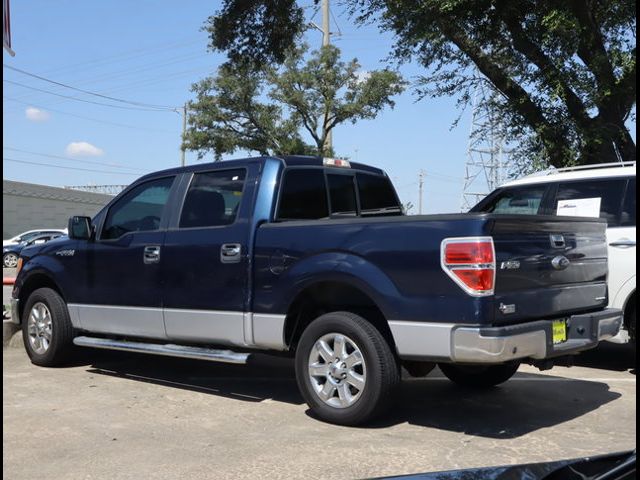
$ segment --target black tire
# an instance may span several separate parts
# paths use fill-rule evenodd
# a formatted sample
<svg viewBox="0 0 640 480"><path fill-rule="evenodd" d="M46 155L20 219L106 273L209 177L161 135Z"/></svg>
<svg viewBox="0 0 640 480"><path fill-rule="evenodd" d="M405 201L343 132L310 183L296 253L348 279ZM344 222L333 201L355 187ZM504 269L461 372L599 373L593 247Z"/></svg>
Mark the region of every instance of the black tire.
<svg viewBox="0 0 640 480"><path fill-rule="evenodd" d="M518 370L520 362L508 362L510 363L495 365L468 365L439 364L440 369L448 379L461 386L472 388L488 388L496 386L505 382L511 378Z"/></svg>
<svg viewBox="0 0 640 480"><path fill-rule="evenodd" d="M378 330L370 323L358 315L348 312L332 312L318 317L304 330L296 350L295 366L297 382L301 393L308 405L317 417L328 422L341 425L354 426L370 421L385 412L391 405L394 392L400 381L400 371L398 362L389 344ZM366 365L365 380L364 386L353 404L342 408L337 408L326 403L320 397L314 388L308 370L311 353L318 340L333 333L343 335L357 344Z"/></svg>
<svg viewBox="0 0 640 480"><path fill-rule="evenodd" d="M62 298L55 290L48 288L40 288L31 293L26 302L21 321L24 345L28 355L33 363L40 366L51 367L63 365L70 360L75 350L73 343L74 333L66 304ZM38 304L44 304L50 313L51 319L51 337L47 350L41 353L37 352L29 337L29 317L32 310Z"/></svg>

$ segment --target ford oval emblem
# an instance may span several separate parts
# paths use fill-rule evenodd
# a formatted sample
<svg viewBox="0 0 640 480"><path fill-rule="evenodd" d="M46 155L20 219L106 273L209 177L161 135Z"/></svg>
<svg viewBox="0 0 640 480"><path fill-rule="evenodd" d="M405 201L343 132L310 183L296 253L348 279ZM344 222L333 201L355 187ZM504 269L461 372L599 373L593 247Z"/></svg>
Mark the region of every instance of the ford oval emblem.
<svg viewBox="0 0 640 480"><path fill-rule="evenodd" d="M553 258L551 262L554 269L559 270L564 270L569 267L570 263L571 263L569 259L566 257L561 255L554 258Z"/></svg>

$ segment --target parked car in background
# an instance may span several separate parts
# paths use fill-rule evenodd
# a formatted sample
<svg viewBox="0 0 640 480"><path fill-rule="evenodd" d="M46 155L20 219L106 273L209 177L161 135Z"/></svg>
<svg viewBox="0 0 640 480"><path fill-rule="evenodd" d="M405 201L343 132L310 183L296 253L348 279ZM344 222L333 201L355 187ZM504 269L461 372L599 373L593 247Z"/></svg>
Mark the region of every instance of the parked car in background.
<svg viewBox="0 0 640 480"><path fill-rule="evenodd" d="M17 266L19 257L21 252L25 247L42 244L64 235L64 233L60 231L41 233L37 235L31 235L25 240L18 243L3 245L3 268L14 268Z"/></svg>
<svg viewBox="0 0 640 480"><path fill-rule="evenodd" d="M3 247L9 245L14 244L18 244L23 242L28 241L39 235L50 234L66 234L68 230L64 229L37 229L24 232L9 239L3 240Z"/></svg>
<svg viewBox="0 0 640 480"><path fill-rule="evenodd" d="M624 310L624 328L620 334L609 340L618 343L635 342L636 336L636 162L575 167L542 172L506 184L493 192L473 208L470 212L484 212L498 214L565 215L588 217L598 217L608 220L607 236L609 265L608 287L609 306Z"/></svg>
<svg viewBox="0 0 640 480"><path fill-rule="evenodd" d="M599 341L618 334L623 312L606 308L607 249L604 219L481 214L406 216L388 176L379 169L343 160L312 157L266 157L197 165L158 172L143 177L119 194L95 218L72 217L68 238L24 250L11 298L12 321L22 325L24 344L33 363L44 366L60 365L73 351L73 345L245 364L251 351L270 351L295 357L296 378L303 397L319 419L352 426L366 421L385 411L400 380L400 365L416 376L424 376L438 364L449 380L468 387L485 388L506 382L524 361L546 370L558 359L596 347Z"/></svg>

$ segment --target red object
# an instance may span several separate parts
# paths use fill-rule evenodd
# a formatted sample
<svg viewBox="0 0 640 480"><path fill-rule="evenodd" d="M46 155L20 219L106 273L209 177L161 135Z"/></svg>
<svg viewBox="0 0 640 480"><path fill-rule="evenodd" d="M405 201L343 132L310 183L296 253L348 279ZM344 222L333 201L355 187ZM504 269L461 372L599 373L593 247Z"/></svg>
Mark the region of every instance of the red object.
<svg viewBox="0 0 640 480"><path fill-rule="evenodd" d="M483 237L479 238L464 238L448 239L443 242L442 263L444 269L464 290L473 295L488 295L493 294L495 285L495 255L493 242L492 238Z"/></svg>
<svg viewBox="0 0 640 480"><path fill-rule="evenodd" d="M445 264L451 264L465 265L474 264L490 264L494 262L493 246L491 241L479 241L473 242L450 243L446 245L445 252Z"/></svg>
<svg viewBox="0 0 640 480"><path fill-rule="evenodd" d="M477 291L489 291L493 289L495 273L493 269L484 269L480 270L474 269L466 270L468 269L456 269L451 272L458 277L463 283L471 289Z"/></svg>
<svg viewBox="0 0 640 480"><path fill-rule="evenodd" d="M13 285L15 282L15 278L11 277L3 277L3 285Z"/></svg>

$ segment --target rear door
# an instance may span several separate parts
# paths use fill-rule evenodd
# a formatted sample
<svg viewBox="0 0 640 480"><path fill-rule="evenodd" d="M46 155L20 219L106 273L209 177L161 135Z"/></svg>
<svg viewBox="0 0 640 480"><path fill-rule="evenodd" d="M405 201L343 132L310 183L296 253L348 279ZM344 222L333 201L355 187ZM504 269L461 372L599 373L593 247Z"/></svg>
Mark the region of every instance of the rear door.
<svg viewBox="0 0 640 480"><path fill-rule="evenodd" d="M177 209L163 246L163 274L164 282L163 297L165 326L168 338L175 340L228 344L244 344L243 312L246 308L249 265L247 253L253 190L259 167L257 163L242 168L220 169L194 173L188 181L181 207Z"/></svg>

